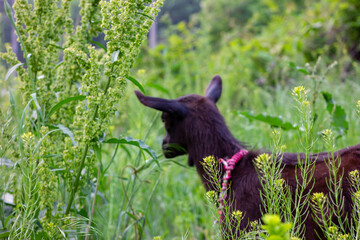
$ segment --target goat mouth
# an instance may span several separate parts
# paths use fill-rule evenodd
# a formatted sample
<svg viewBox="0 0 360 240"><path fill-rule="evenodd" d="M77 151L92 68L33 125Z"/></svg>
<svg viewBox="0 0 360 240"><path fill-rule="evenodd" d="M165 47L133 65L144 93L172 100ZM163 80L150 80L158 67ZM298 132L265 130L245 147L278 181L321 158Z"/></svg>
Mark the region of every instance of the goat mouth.
<svg viewBox="0 0 360 240"><path fill-rule="evenodd" d="M174 157L182 155L187 154L187 152L185 148L177 144L164 144L162 147L163 152L165 157L168 158L174 158Z"/></svg>

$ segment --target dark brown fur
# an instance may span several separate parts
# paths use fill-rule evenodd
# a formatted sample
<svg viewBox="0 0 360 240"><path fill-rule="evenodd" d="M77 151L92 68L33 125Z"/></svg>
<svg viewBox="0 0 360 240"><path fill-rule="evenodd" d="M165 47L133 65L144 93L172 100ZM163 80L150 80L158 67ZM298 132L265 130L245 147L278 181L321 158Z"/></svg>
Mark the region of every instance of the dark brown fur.
<svg viewBox="0 0 360 240"><path fill-rule="evenodd" d="M141 103L149 107L159 110L163 112L162 117L167 133L163 142L163 149L165 157L169 158L188 153L188 162L190 166L195 166L207 190L211 190L211 185L207 180L202 164L203 158L212 155L218 158L229 158L241 149L245 148L244 144L234 138L227 127L223 118L219 112L215 104L220 97L222 88L222 81L219 76L215 76L207 89L205 96L193 95L187 95L174 100L169 100L145 96L136 90L136 94ZM261 185L255 168L253 164L253 159L261 152L250 151L236 166L232 173L232 182L230 190L236 203L236 208L244 213L245 217L241 224L241 228L245 229L249 221L258 220L261 216L261 202L259 192ZM360 145L357 145L337 151L334 156L341 158L341 168L344 172L343 183L343 193L345 197L344 209L344 213L350 215L352 210L351 192L351 188L347 177L349 172L355 169L360 169ZM310 156L315 161L314 186L312 192L320 192L329 193L326 181L329 175L329 171L325 162L330 157L329 153L318 153ZM298 162L298 158L303 159L304 154L288 153L284 153L282 159L283 169L282 176L293 190L298 187L295 177L295 169ZM317 239L315 231L321 236L320 228L316 225L310 213L305 221L306 233L305 237L309 240ZM173 147L173 143L181 147L179 148Z"/></svg>

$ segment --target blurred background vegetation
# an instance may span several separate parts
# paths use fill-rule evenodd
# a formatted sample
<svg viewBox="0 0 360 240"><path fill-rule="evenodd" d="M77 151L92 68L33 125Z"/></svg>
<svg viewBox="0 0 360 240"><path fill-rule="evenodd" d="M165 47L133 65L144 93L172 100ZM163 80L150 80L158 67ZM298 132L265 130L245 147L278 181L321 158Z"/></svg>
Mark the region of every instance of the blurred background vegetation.
<svg viewBox="0 0 360 240"><path fill-rule="evenodd" d="M263 114L278 117L293 124L298 123L297 112L289 90L301 84L310 90L314 127L313 131L314 141L313 151L326 151L324 143L320 139L322 130L332 128L337 134L336 144L338 149L358 143L360 134L359 117L356 112L356 104L360 97L360 40L360 1L356 0L216 0L167 0L157 21L157 27L152 30L153 40L143 47L132 74L144 87L147 95L168 98L176 98L182 95L192 93L202 94L213 75L218 74L223 78L223 94L218 105L235 137L255 148L272 149L271 132L274 125L268 121L259 121L244 116L243 111L254 115ZM204 197L205 191L194 169L186 166L186 156L170 160L161 157L161 167L153 166L139 176L134 172L126 169L126 165L133 164L139 155L136 149L121 148L106 176L101 181L94 222L104 239L113 239L116 235L132 239L121 220L123 213L119 205L124 197L124 191L131 192L131 205L147 225L143 230L143 237L150 239L155 236L161 236L167 239L217 239L213 223L216 218L208 208ZM125 101L119 103L117 115L109 128L108 136L130 136L143 140L160 155L164 130L158 113L141 105L133 94L134 87L129 85ZM7 70L11 67L3 63L0 67L0 108L4 113L9 106L9 90L16 94L18 83L11 80L4 81ZM0 0L1 23L0 30L0 51L4 51L4 43L9 42L14 48L18 43ZM300 131L280 129L287 152L303 152ZM344 110L340 115L326 109L327 104L321 91L332 94L331 101ZM72 1L72 18L78 23L78 1ZM126 180L135 177L140 179L125 191L122 185ZM110 163L113 149L104 149L104 154ZM18 45L18 56L23 56ZM95 40L103 41L101 34Z"/></svg>

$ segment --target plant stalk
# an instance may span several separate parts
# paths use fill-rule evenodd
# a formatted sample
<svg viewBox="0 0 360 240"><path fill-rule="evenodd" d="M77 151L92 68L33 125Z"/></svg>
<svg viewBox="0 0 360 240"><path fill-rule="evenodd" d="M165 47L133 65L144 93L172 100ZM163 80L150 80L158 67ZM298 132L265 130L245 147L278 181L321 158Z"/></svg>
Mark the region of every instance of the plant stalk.
<svg viewBox="0 0 360 240"><path fill-rule="evenodd" d="M83 169L84 164L89 147L89 143L87 143L85 147L85 148L77 174L74 184L74 187L72 192L71 193L70 197L65 213L65 215L69 214L73 200L74 200L74 196L78 188L79 181L82 169ZM111 78L109 77L107 82L106 87L104 91L104 97L106 96L109 86L110 86ZM99 105L96 105L96 108L93 117L93 119L95 119L97 115L99 107ZM112 64L111 71L111 73L114 69L114 64Z"/></svg>
<svg viewBox="0 0 360 240"><path fill-rule="evenodd" d="M96 199L97 194L100 181L100 172L101 164L99 163L98 169L97 182L94 194L94 198L92 204L91 211L89 219L88 226L86 230L86 233L85 240L89 239L88 238L89 233L91 225L92 219L94 212L95 205Z"/></svg>
<svg viewBox="0 0 360 240"><path fill-rule="evenodd" d="M79 181L82 169L83 169L84 164L88 150L89 146L89 144L86 144L84 151L78 171L74 184L74 187L72 192L71 193L70 197L65 213L65 215L69 214L73 200L74 200L74 196L78 188Z"/></svg>

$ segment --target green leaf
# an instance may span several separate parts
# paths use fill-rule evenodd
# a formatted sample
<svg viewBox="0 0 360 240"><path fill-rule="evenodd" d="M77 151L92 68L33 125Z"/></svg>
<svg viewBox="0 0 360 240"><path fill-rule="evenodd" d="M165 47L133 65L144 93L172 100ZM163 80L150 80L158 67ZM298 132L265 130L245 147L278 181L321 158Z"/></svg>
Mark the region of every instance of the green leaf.
<svg viewBox="0 0 360 240"><path fill-rule="evenodd" d="M332 96L331 94L327 92L321 91L321 93L323 96L327 104L326 110L331 114L332 114L332 112L334 109L335 103L333 99L332 100Z"/></svg>
<svg viewBox="0 0 360 240"><path fill-rule="evenodd" d="M17 117L16 112L16 108L15 99L11 91L9 91L10 99L10 103L12 111L15 117L16 115Z"/></svg>
<svg viewBox="0 0 360 240"><path fill-rule="evenodd" d="M154 17L147 14L141 12L137 12L137 14L142 15L154 21L155 20Z"/></svg>
<svg viewBox="0 0 360 240"><path fill-rule="evenodd" d="M145 94L145 91L141 83L139 82L134 78L130 76L127 76L126 78L131 81L134 85L136 85L143 94Z"/></svg>
<svg viewBox="0 0 360 240"><path fill-rule="evenodd" d="M9 4L7 0L5 0L4 3L4 5L5 11L11 22L13 26L15 25L15 21L14 21L12 9L11 5Z"/></svg>
<svg viewBox="0 0 360 240"><path fill-rule="evenodd" d="M32 98L27 104L24 109L21 116L18 128L18 142L21 155L22 157L23 155L23 148L22 139L21 137L23 133L23 131L25 124L24 124L26 113L30 105L33 100Z"/></svg>
<svg viewBox="0 0 360 240"><path fill-rule="evenodd" d="M10 225L14 220L14 212L12 213L8 216L7 217L5 220L4 227L8 228L12 227Z"/></svg>
<svg viewBox="0 0 360 240"><path fill-rule="evenodd" d="M126 214L136 221L138 221L138 220L132 213L128 212L126 212Z"/></svg>
<svg viewBox="0 0 360 240"><path fill-rule="evenodd" d="M45 158L56 158L54 157L58 158L63 156L59 154L50 154L48 155L44 155L40 157Z"/></svg>
<svg viewBox="0 0 360 240"><path fill-rule="evenodd" d="M108 170L115 158L118 150L119 145L123 148L128 155L129 159L131 157L130 153L125 146L118 144L117 144L114 152L111 159L107 165L103 170L102 168L102 174L105 174L107 170Z"/></svg>
<svg viewBox="0 0 360 240"><path fill-rule="evenodd" d="M70 129L66 127L61 124L57 124L59 125L54 125L59 129L65 134L69 136L71 140L73 145L76 146L77 144L75 140L74 135Z"/></svg>
<svg viewBox="0 0 360 240"><path fill-rule="evenodd" d="M169 91L165 88L160 85L153 83L149 83L145 85L152 88L153 88L162 92L168 95L170 95Z"/></svg>
<svg viewBox="0 0 360 240"><path fill-rule="evenodd" d="M91 43L105 50L106 53L107 51L106 47L102 44L96 41L90 40L90 44Z"/></svg>
<svg viewBox="0 0 360 240"><path fill-rule="evenodd" d="M290 62L289 64L290 68L295 69L296 69L296 64L294 62Z"/></svg>
<svg viewBox="0 0 360 240"><path fill-rule="evenodd" d="M42 111L42 110L38 101L37 102L37 98L36 93L32 93L31 96L35 105L36 108L39 113L40 116L42 121L44 122L44 117Z"/></svg>
<svg viewBox="0 0 360 240"><path fill-rule="evenodd" d="M105 141L102 143L119 144L126 144L130 145L135 146L148 153L156 162L159 167L159 161L158 163L157 157L155 153L149 146L145 144L142 140L134 139L131 137L124 137L122 138L112 138Z"/></svg>
<svg viewBox="0 0 360 240"><path fill-rule="evenodd" d="M62 61L60 62L56 65L54 69L56 69L61 66L64 62L65 61Z"/></svg>
<svg viewBox="0 0 360 240"><path fill-rule="evenodd" d="M295 124L293 124L289 122L284 121L281 116L274 116L268 115L264 113L256 115L255 116L252 112L244 111L242 112L236 112L236 113L245 117L249 119L250 120L255 120L263 122L271 125L271 127L279 127L285 130L296 130L301 129Z"/></svg>
<svg viewBox="0 0 360 240"><path fill-rule="evenodd" d="M24 52L25 57L29 73L30 76L32 76L31 70L31 66L29 64L29 54L28 54L24 44L24 42L18 28L17 27L15 23L14 16L13 18L13 13L11 5L9 4L7 0L5 0L4 3L4 5L5 11L10 20L11 23L15 30L18 37L19 38L22 49Z"/></svg>
<svg viewBox="0 0 360 240"><path fill-rule="evenodd" d="M8 230L0 230L0 239L4 239L9 237L10 233L10 231Z"/></svg>
<svg viewBox="0 0 360 240"><path fill-rule="evenodd" d="M47 136L53 132L55 132L60 130L62 129L54 129L56 130L52 130L48 132L38 141L36 146L33 151L33 154L37 152L39 149L41 145L41 143Z"/></svg>
<svg viewBox="0 0 360 240"><path fill-rule="evenodd" d="M48 46L52 46L56 48L61 50L65 50L66 49L62 47L55 44L50 44L52 43L48 44Z"/></svg>
<svg viewBox="0 0 360 240"><path fill-rule="evenodd" d="M100 143L100 147L96 144L94 144L93 149L96 157L99 162L101 163L102 155L101 149L101 145Z"/></svg>
<svg viewBox="0 0 360 240"><path fill-rule="evenodd" d="M172 159L168 159L166 160L175 164L184 168L189 168L188 165L183 164L178 161L176 161Z"/></svg>
<svg viewBox="0 0 360 240"><path fill-rule="evenodd" d="M344 108L337 104L335 102L333 99L331 94L327 92L323 91L320 92L323 96L326 103L327 104L326 109L332 117L332 123L331 123L335 130L337 130L339 134L339 136L342 136L348 131L349 125L348 121L346 119L346 113L344 109Z"/></svg>
<svg viewBox="0 0 360 240"><path fill-rule="evenodd" d="M23 65L23 63L19 63L15 65L10 68L6 74L5 79L5 81L7 81L9 77L10 77L12 73L16 71L16 70L19 66Z"/></svg>
<svg viewBox="0 0 360 240"><path fill-rule="evenodd" d="M289 64L290 68L291 68L297 71L306 75L311 75L305 68L297 66L296 65L294 62L290 62Z"/></svg>
<svg viewBox="0 0 360 240"><path fill-rule="evenodd" d="M297 71L306 75L310 75L310 73L304 68L297 67L296 71L297 69Z"/></svg>
<svg viewBox="0 0 360 240"><path fill-rule="evenodd" d="M78 95L80 96L70 97L65 99L61 101L52 107L46 117L46 121L50 118L52 114L53 114L58 110L65 104L69 102L74 101L80 100L81 101L86 99L86 96L82 95Z"/></svg>

